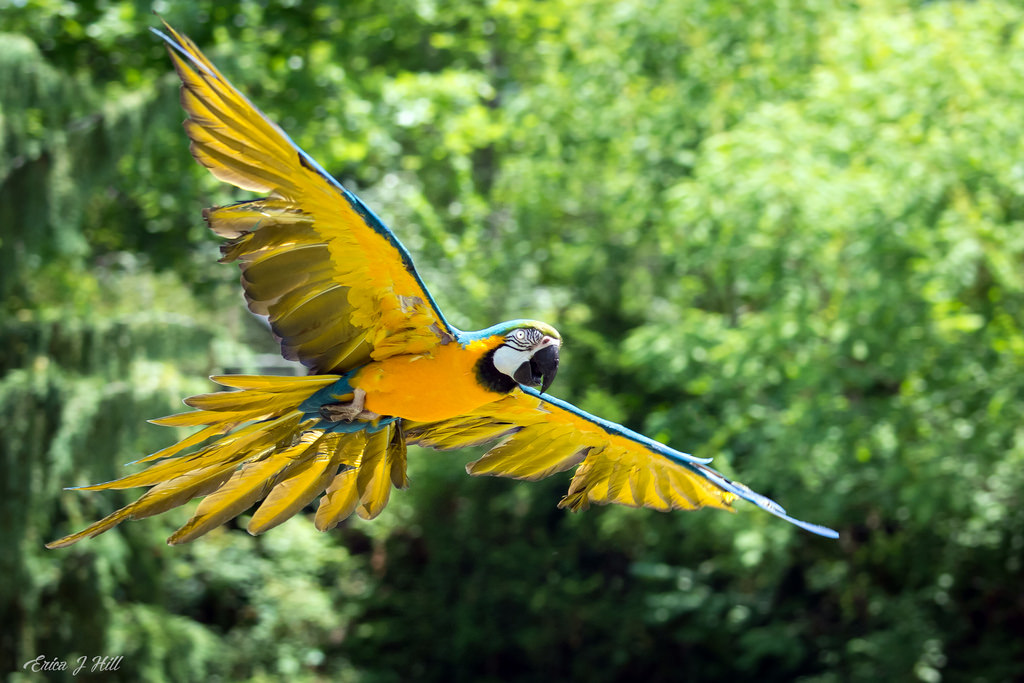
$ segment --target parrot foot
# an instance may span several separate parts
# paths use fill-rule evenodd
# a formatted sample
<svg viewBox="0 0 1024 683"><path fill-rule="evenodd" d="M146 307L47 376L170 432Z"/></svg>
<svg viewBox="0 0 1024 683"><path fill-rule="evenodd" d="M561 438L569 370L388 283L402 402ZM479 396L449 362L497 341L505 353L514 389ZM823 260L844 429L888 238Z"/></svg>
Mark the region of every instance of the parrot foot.
<svg viewBox="0 0 1024 683"><path fill-rule="evenodd" d="M363 389L355 388L353 400L347 403L324 404L319 410L321 417L331 422L345 421L350 422L357 420L375 420L381 418L379 414L364 409L366 393Z"/></svg>

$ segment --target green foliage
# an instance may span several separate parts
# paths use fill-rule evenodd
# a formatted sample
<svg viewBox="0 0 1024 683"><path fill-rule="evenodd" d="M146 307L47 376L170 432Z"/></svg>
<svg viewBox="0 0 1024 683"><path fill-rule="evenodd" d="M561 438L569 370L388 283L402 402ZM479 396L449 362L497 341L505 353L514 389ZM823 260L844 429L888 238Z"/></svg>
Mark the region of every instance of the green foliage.
<svg viewBox="0 0 1024 683"><path fill-rule="evenodd" d="M112 680L806 680L1015 680L1024 676L1016 635L1024 628L1019 586L1024 550L1024 372L1024 161L1024 12L1008 2L884 3L659 0L456 3L154 3L154 8L198 42L231 80L394 227L453 323L471 329L514 316L549 320L567 340L556 394L701 455L804 518L841 529L840 542L826 543L743 506L736 515L603 509L572 516L556 509L566 478L531 484L466 478L461 465L472 456L411 452L412 484L378 520L319 535L302 518L257 539L233 525L183 549L161 545L181 514L137 522L64 551L44 551L41 544L114 509L120 495L60 492L62 487L111 479L119 465L166 445L170 435L143 420L176 411L179 397L208 389L204 374L265 368L274 343L242 309L234 269L222 266L197 210L246 196L218 184L189 158L167 56L145 28L155 24L148 3L27 1L0 5L0 315L1 537L0 668L9 680L31 680L21 664L38 656L125 655Z"/></svg>

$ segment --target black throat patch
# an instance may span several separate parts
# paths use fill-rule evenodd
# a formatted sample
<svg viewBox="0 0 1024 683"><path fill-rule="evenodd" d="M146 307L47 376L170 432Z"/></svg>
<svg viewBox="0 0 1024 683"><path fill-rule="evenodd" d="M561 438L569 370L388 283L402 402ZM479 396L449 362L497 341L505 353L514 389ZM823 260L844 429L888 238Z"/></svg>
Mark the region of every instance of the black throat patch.
<svg viewBox="0 0 1024 683"><path fill-rule="evenodd" d="M512 378L501 372L494 366L494 354L500 346L487 352L477 363L475 367L477 378L481 385L493 392L503 394L507 394L519 385Z"/></svg>

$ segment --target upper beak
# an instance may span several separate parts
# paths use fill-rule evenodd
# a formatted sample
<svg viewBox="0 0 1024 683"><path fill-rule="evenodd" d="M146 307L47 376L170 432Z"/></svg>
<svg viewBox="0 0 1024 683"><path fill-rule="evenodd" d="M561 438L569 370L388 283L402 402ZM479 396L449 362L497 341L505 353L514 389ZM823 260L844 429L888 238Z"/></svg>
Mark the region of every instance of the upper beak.
<svg viewBox="0 0 1024 683"><path fill-rule="evenodd" d="M545 393L553 381L557 373L559 360L558 352L560 347L556 344L552 344L541 349L532 356L530 363L532 378L534 384L541 383L541 393Z"/></svg>

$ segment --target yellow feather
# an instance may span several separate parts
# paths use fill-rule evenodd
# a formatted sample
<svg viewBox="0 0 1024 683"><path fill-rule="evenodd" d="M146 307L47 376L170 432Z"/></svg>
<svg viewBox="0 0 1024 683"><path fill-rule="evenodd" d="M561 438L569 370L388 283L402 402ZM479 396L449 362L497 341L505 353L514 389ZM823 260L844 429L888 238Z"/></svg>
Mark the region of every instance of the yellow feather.
<svg viewBox="0 0 1024 683"><path fill-rule="evenodd" d="M339 340L334 338L330 329L324 329L317 338L306 340L294 340L282 341L282 352L286 358L307 362L311 360L317 364L327 367L358 367L369 361L371 346L364 333L355 334L350 338Z"/></svg>
<svg viewBox="0 0 1024 683"><path fill-rule="evenodd" d="M357 486L360 497L360 503L355 512L363 519L372 519L379 515L388 502L392 485L391 474L391 464L389 456L389 447L392 429L390 425L369 435L361 464L357 476Z"/></svg>
<svg viewBox="0 0 1024 683"><path fill-rule="evenodd" d="M339 313L346 313L351 307L348 301L348 293L350 289L326 279L305 282L265 305L266 314L271 322L275 323L288 317L293 309L300 308L312 303L316 306L316 301L322 296L331 299L336 306ZM337 329L342 336L347 339L350 335L366 332L361 329L349 324L347 320L339 320Z"/></svg>
<svg viewBox="0 0 1024 683"><path fill-rule="evenodd" d="M320 494L336 474L341 462L343 452L339 446L342 434L332 433L324 436L317 446L315 454L291 472L289 476L275 486L254 514L247 528L250 534L260 534L276 526L293 516Z"/></svg>
<svg viewBox="0 0 1024 683"><path fill-rule="evenodd" d="M282 406L282 398L280 394L274 394L252 391L224 391L213 393L196 395L186 398L183 402L190 407L206 411L223 412L271 411L275 403ZM284 401L290 400L291 395L284 395Z"/></svg>
<svg viewBox="0 0 1024 683"><path fill-rule="evenodd" d="M189 136L198 135L208 142L215 141L224 147L243 153L251 150L261 155L263 161L270 160L274 166L294 169L294 149L285 141L278 128L265 118L218 73L213 77L199 69L194 70L177 53L172 53L174 65L182 81L181 104L197 127L188 130ZM294 187L294 181L286 179L285 188ZM265 155L259 150L267 150ZM292 163L282 163L285 159Z"/></svg>
<svg viewBox="0 0 1024 683"><path fill-rule="evenodd" d="M339 343L320 353L310 354L311 357L315 358L317 363L326 367L359 367L370 361L372 348L365 335L355 336L344 343ZM289 344L288 348L297 359L301 350ZM285 348L284 343L281 348Z"/></svg>
<svg viewBox="0 0 1024 683"><path fill-rule="evenodd" d="M230 431L240 423L234 422L221 422L223 423L214 424L207 427L184 439L173 445L156 452L132 463L132 464L139 463L148 462L161 459L174 455L185 449L198 444L213 436L224 434Z"/></svg>
<svg viewBox="0 0 1024 683"><path fill-rule="evenodd" d="M390 478L394 487L400 489L406 489L409 485L406 466L407 462L407 450L405 438L400 422L393 424L393 434L388 449L387 456L390 463Z"/></svg>
<svg viewBox="0 0 1024 683"><path fill-rule="evenodd" d="M245 412L217 412L213 413L201 410L196 410L148 420L150 424L172 427L188 427L213 424L228 420L242 422L247 420Z"/></svg>
<svg viewBox="0 0 1024 683"><path fill-rule="evenodd" d="M304 341L314 334L328 341L327 349L338 346L337 338L332 336L337 330L330 323L331 313L348 308L347 289L338 287L334 287L325 290L300 304L289 308L283 306L271 308L269 317L275 333L279 336L288 338L297 343L314 346ZM355 334L354 328L346 336ZM284 311L282 315L277 315L278 310Z"/></svg>
<svg viewBox="0 0 1024 683"><path fill-rule="evenodd" d="M222 248L236 249L241 253L259 252L267 248L277 248L289 242L321 242L324 238L314 228L312 217L291 203L279 199L267 198L205 209L203 215L211 230L222 237L234 240L225 244ZM262 229L271 225L275 226L273 230ZM224 253L226 260L235 260Z"/></svg>
<svg viewBox="0 0 1024 683"><path fill-rule="evenodd" d="M617 495L617 484L622 485L616 479L616 465L613 461L606 458L597 458L593 463L589 479L588 496L592 503L609 502L614 501Z"/></svg>
<svg viewBox="0 0 1024 683"><path fill-rule="evenodd" d="M667 506L667 510L684 509L690 509L689 504L688 499L682 500L678 500L678 496L674 494L669 475L665 468L652 468L653 486L656 492L658 498L666 502Z"/></svg>
<svg viewBox="0 0 1024 683"><path fill-rule="evenodd" d="M143 471L112 481L80 488L82 490L122 489L155 485L193 469L229 460L237 461L249 454L272 446L298 425L301 415L297 412L272 421L248 425L192 454L182 456L152 465Z"/></svg>
<svg viewBox="0 0 1024 683"><path fill-rule="evenodd" d="M133 503L112 513L100 520L92 524L82 531L75 533L45 544L45 548L52 549L66 547L86 538L92 537L110 529L129 518Z"/></svg>
<svg viewBox="0 0 1024 683"><path fill-rule="evenodd" d="M701 506L703 497L699 489L691 478L680 472L671 471L666 474L670 488L671 499L676 506L683 506L683 509L695 509Z"/></svg>
<svg viewBox="0 0 1024 683"><path fill-rule="evenodd" d="M275 188L292 186L293 182L277 168L280 164L273 154L265 152L262 148L251 143L242 136L233 135L230 128L214 125L201 125L215 122L211 119L202 120L194 116L184 123L186 132L195 145L200 146L204 152L216 157L223 156L219 164L244 173L249 177L265 180L266 186L265 192Z"/></svg>
<svg viewBox="0 0 1024 683"><path fill-rule="evenodd" d="M583 491L576 493L567 493L559 502L557 506L559 508L568 509L573 512L581 512L589 509L589 499Z"/></svg>
<svg viewBox="0 0 1024 683"><path fill-rule="evenodd" d="M351 515L359 501L359 491L357 485L357 477L366 443L365 431L345 436L340 445L341 453L340 460L345 467L334 477L321 500L315 516L315 527L321 531L329 530Z"/></svg>
<svg viewBox="0 0 1024 683"><path fill-rule="evenodd" d="M325 243L323 236L317 233L314 226L308 223L294 224L277 221L267 217L263 221L249 225L255 232L247 233L221 246L222 255L221 262L240 261L243 266L263 260L297 247L312 246L321 246ZM335 283L329 278L322 278L320 282L327 285Z"/></svg>
<svg viewBox="0 0 1024 683"><path fill-rule="evenodd" d="M143 471L132 474L119 479L79 488L78 490L110 490L134 488L144 486L152 486L185 473L199 466L216 463L231 456L232 452L222 448L215 444L211 445L193 454L170 459L152 465ZM197 464L196 460L202 460L202 464Z"/></svg>
<svg viewBox="0 0 1024 683"><path fill-rule="evenodd" d="M298 444L277 452L271 452L262 459L244 464L217 490L203 499L192 518L168 539L168 545L174 545L192 540L236 516L264 497L273 484L303 461L311 451L311 447L322 434L318 429L305 433Z"/></svg>
<svg viewBox="0 0 1024 683"><path fill-rule="evenodd" d="M651 468L635 466L630 467L629 476L629 482L631 494L634 501L639 505L667 512L670 508L669 501L661 498L655 486Z"/></svg>
<svg viewBox="0 0 1024 683"><path fill-rule="evenodd" d="M154 515L184 504L193 499L215 490L230 478L238 463L243 458L239 457L225 462L205 466L154 486L135 503L131 515L131 520L140 519Z"/></svg>
<svg viewBox="0 0 1024 683"><path fill-rule="evenodd" d="M276 179L256 177L253 172L255 169L242 165L241 171L238 165L226 165L232 161L231 155L218 153L201 143L193 142L190 146L190 151L194 159L209 170L217 179L245 190L256 192L271 192L276 186Z"/></svg>
<svg viewBox="0 0 1024 683"><path fill-rule="evenodd" d="M606 460L600 457L603 452L604 448L594 448L576 470L567 493L559 503L559 507L567 507L575 511L588 509L591 500L589 493L594 481L599 480L602 474L602 469L607 469Z"/></svg>
<svg viewBox="0 0 1024 683"><path fill-rule="evenodd" d="M266 314L268 304L272 303L292 290L312 281L335 284L331 281L332 269L328 248L323 244L297 246L285 251L275 252L252 262L242 264L243 275L242 282L247 294L259 306L249 306L257 313Z"/></svg>
<svg viewBox="0 0 1024 683"><path fill-rule="evenodd" d="M580 445L569 430L557 425L546 426L532 426L516 434L489 451L480 459L467 465L467 471L472 475L491 474L526 480L537 480L579 464L590 447Z"/></svg>
<svg viewBox="0 0 1024 683"><path fill-rule="evenodd" d="M96 522L79 532L46 544L49 549L69 546L81 540L95 536L127 520L141 519L182 505L211 487L216 487L229 477L235 463L228 463L204 468L173 479L152 489L139 499Z"/></svg>
<svg viewBox="0 0 1024 683"><path fill-rule="evenodd" d="M210 73L194 68L174 51L170 53L186 94L182 96L182 105L190 115L195 114L197 122L212 124L189 132L193 140L193 154L216 175L223 171L234 178L222 178L246 190L267 192L284 187L289 188L295 186L285 178L268 184L266 177L251 173L253 169L241 158L226 154L207 164L200 157L212 150L215 144L224 147L227 152L260 148L277 151L277 164L281 155L286 153L285 143L276 127L258 113L252 105L228 84L190 41L182 42L194 56L204 62ZM220 128L232 132L221 132L219 138L214 136ZM249 139L253 144L246 144Z"/></svg>
<svg viewBox="0 0 1024 683"><path fill-rule="evenodd" d="M735 495L718 487L696 474L687 470L673 473L671 480L675 489L679 491L686 491L690 500L698 507L707 506L730 509L729 503L735 500Z"/></svg>
<svg viewBox="0 0 1024 683"><path fill-rule="evenodd" d="M424 427L417 424L407 428L406 433L410 441L419 445L440 450L448 450L479 446L509 435L521 429L521 427L503 422L492 422L486 418L477 418L469 420L456 419Z"/></svg>
<svg viewBox="0 0 1024 683"><path fill-rule="evenodd" d="M310 395L320 388L336 382L341 376L335 375L284 376L253 375L216 375L209 378L220 385L244 390L248 389L273 393L299 391L308 391Z"/></svg>

